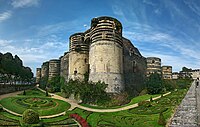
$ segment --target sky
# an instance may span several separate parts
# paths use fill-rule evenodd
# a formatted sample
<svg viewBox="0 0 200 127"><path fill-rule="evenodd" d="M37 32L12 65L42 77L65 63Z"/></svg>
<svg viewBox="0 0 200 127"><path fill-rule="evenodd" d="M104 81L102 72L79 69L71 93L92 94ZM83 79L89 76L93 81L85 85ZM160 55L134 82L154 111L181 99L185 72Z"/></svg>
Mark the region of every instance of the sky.
<svg viewBox="0 0 200 127"><path fill-rule="evenodd" d="M169 65L173 66L173 72L180 71L183 66L194 69L200 68L200 0L122 0L44 0L0 0L0 52L3 53L10 52L14 55L18 55L22 59L25 66L30 66L32 70L35 74L37 67L41 67L42 63L51 59L57 59L69 50L69 36L78 32L83 32L90 28L90 23L92 18L102 16L108 16L116 18L123 24L123 36L130 40L139 50L144 57L159 57L162 61L162 65Z"/></svg>

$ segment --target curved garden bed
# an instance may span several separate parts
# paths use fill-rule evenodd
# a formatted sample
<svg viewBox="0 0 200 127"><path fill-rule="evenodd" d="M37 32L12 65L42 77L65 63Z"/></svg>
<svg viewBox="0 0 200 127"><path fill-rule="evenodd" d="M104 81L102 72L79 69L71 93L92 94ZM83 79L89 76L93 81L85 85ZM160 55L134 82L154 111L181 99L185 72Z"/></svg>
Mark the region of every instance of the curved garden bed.
<svg viewBox="0 0 200 127"><path fill-rule="evenodd" d="M44 97L34 97L28 96L22 97L24 96L20 96L18 97L11 97L5 98L0 101L0 104L5 108L19 114L23 114L23 112L27 109L32 109L38 112L40 116L47 116L56 114L61 113L69 109L70 108L70 104L60 100Z"/></svg>

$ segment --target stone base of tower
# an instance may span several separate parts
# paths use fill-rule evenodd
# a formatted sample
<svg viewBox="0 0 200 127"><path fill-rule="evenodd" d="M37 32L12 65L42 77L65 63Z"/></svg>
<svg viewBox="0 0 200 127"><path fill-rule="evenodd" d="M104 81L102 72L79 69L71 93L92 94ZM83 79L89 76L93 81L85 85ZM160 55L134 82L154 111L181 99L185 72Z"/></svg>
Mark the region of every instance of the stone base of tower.
<svg viewBox="0 0 200 127"><path fill-rule="evenodd" d="M84 80L84 75L80 74L75 74L77 75L72 74L74 75L68 75L68 81L69 79L82 81Z"/></svg>
<svg viewBox="0 0 200 127"><path fill-rule="evenodd" d="M108 86L106 89L106 92L111 93L118 93L124 90L124 81L122 77L122 74L116 73L102 73L104 72L100 73L101 72L97 73L98 72L94 73L90 73L89 77L89 81L95 82L102 81L100 82L104 82L109 85Z"/></svg>

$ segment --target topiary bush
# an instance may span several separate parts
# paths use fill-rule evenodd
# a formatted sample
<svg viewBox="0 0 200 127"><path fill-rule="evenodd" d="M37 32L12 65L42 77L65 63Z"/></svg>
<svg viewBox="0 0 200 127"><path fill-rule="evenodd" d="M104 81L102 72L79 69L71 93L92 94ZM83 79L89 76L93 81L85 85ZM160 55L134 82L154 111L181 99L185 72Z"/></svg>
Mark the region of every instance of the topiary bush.
<svg viewBox="0 0 200 127"><path fill-rule="evenodd" d="M3 108L0 104L0 112L3 111Z"/></svg>
<svg viewBox="0 0 200 127"><path fill-rule="evenodd" d="M22 122L29 124L35 124L39 123L39 114L35 111L31 109L28 109L24 111L22 118Z"/></svg>
<svg viewBox="0 0 200 127"><path fill-rule="evenodd" d="M160 112L159 117L158 124L161 125L165 125L166 123L164 116L163 117L163 112Z"/></svg>

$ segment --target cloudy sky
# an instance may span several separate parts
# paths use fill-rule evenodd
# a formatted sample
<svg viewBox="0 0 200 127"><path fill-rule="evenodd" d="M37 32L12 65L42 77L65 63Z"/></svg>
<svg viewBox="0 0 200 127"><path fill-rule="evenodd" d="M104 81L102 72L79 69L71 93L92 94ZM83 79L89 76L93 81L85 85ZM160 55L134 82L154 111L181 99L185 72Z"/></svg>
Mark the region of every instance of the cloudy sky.
<svg viewBox="0 0 200 127"><path fill-rule="evenodd" d="M83 32L90 27L90 22L92 18L100 16L109 16L117 18L123 24L123 36L131 40L134 45L138 48L143 56L147 57L151 56L160 57L162 60L162 65L173 65L173 71L179 71L184 66L195 69L200 68L200 0L122 0L96 0L19 0L0 0L0 52L4 53L9 52L20 57L24 62L24 66L30 66L35 74L36 67L40 67L43 62L54 58L58 58L68 50L69 44L69 36L74 33L79 32Z"/></svg>

